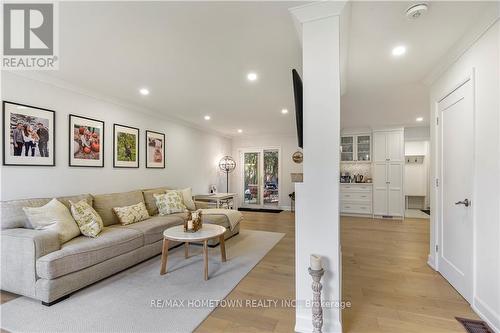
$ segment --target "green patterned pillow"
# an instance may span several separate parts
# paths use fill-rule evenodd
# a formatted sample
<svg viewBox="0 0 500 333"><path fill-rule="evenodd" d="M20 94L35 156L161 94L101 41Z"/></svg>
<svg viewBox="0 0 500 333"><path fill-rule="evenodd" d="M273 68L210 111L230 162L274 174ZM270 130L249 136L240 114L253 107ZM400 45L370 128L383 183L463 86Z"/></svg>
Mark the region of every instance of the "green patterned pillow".
<svg viewBox="0 0 500 333"><path fill-rule="evenodd" d="M113 210L117 216L119 220L122 225L126 225L142 221L150 218L149 214L143 201L139 203L134 205L121 207L117 207L113 208Z"/></svg>
<svg viewBox="0 0 500 333"><path fill-rule="evenodd" d="M167 215L175 213L184 212L188 209L186 207L183 203L182 195L177 191L169 191L164 194L154 194L154 195L159 212L159 215Z"/></svg>
<svg viewBox="0 0 500 333"><path fill-rule="evenodd" d="M82 234L89 237L95 237L102 231L103 227L103 222L101 218L97 212L90 206L86 200L83 200L76 203L69 201L71 206L71 211L72 215L76 222Z"/></svg>

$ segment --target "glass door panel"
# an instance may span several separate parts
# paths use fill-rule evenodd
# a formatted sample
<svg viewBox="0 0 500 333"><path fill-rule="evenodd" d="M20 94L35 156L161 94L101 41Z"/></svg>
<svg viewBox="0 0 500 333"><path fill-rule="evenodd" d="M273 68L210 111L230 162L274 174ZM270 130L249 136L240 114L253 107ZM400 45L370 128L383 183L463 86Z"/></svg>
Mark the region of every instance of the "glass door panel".
<svg viewBox="0 0 500 333"><path fill-rule="evenodd" d="M264 176L264 192L263 199L264 205L271 206L278 206L279 204L279 163L279 150L264 150L263 154L264 156L263 160Z"/></svg>
<svg viewBox="0 0 500 333"><path fill-rule="evenodd" d="M371 159L370 153L371 149L370 150L371 143L370 136L366 135L368 136L357 136L357 160L360 161L370 161Z"/></svg>
<svg viewBox="0 0 500 333"><path fill-rule="evenodd" d="M244 167L243 182L243 192L244 201L243 201L245 205L260 205L261 203L260 196L261 198L260 183L260 152L245 152L243 158Z"/></svg>
<svg viewBox="0 0 500 333"><path fill-rule="evenodd" d="M341 161L353 161L354 157L354 138L351 136L347 136L345 137L341 137Z"/></svg>

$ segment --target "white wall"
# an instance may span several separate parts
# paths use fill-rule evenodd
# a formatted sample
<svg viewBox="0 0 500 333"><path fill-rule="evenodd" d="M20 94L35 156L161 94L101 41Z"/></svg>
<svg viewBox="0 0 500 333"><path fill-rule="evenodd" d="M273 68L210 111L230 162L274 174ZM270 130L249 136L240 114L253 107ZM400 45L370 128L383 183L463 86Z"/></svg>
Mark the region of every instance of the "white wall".
<svg viewBox="0 0 500 333"><path fill-rule="evenodd" d="M231 140L182 125L174 121L169 121L70 90L15 74L2 71L2 99L49 109L56 110L56 167L27 167L1 166L1 188L2 200L36 197L49 197L82 193L105 193L123 191L165 185L176 187L193 187L194 193L207 192L209 184L218 183L219 188L225 187L225 177L219 174L217 163L222 156L231 153ZM81 168L68 166L68 117L69 113L94 118L105 121L105 168ZM112 165L113 122L140 128L140 169L114 169ZM166 169L145 169L145 133L146 129L166 133Z"/></svg>
<svg viewBox="0 0 500 333"><path fill-rule="evenodd" d="M230 191L239 193L239 199L242 200L241 187L241 166L239 152L238 150L244 148L254 148L277 147L281 148L281 178L279 179L281 192L279 205L283 209L290 209L290 199L288 195L296 190L291 180L290 173L298 173L302 172L302 164L295 163L292 159L292 154L300 149L297 145L297 136L241 136L233 139L232 144L233 151L231 156L237 161L237 167L231 177L230 184ZM222 191L225 189L219 189Z"/></svg>
<svg viewBox="0 0 500 333"><path fill-rule="evenodd" d="M443 74L431 87L431 107L433 111L433 120L436 116L436 102L465 78L475 69L475 128L474 145L475 149L474 166L474 194L472 199L474 210L474 287L473 308L498 331L500 330L500 251L499 247L500 231L500 213L498 208L500 203L500 140L499 131L500 127L499 106L500 86L499 82L500 64L500 22L494 25ZM431 229L430 264L437 264L434 247L438 238L436 226L436 191L432 191L431 213ZM433 161L435 161L437 126L434 125L431 132L432 138ZM436 177L437 165L432 162L432 180Z"/></svg>

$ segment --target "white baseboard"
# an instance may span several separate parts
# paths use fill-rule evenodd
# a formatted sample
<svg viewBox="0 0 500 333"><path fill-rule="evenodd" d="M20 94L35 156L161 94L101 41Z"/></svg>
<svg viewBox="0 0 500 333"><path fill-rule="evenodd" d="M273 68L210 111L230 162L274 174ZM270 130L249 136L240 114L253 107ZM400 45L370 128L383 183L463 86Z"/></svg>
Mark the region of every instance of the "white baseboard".
<svg viewBox="0 0 500 333"><path fill-rule="evenodd" d="M434 271L438 271L437 270L435 263L434 256L433 258L430 254L428 257L427 263Z"/></svg>
<svg viewBox="0 0 500 333"><path fill-rule="evenodd" d="M500 315L497 313L481 300L475 296L472 308L490 327L492 329L497 333L500 333Z"/></svg>
<svg viewBox="0 0 500 333"><path fill-rule="evenodd" d="M313 331L312 320L312 316L296 316L295 332L300 333L310 333ZM340 321L330 322L329 323L325 321L322 329L322 333L342 333L342 326Z"/></svg>

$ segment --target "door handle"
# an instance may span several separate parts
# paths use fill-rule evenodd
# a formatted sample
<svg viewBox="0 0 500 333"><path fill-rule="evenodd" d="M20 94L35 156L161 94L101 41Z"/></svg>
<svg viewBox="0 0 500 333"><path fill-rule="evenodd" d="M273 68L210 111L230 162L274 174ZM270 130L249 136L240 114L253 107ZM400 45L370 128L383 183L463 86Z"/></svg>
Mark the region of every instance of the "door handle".
<svg viewBox="0 0 500 333"><path fill-rule="evenodd" d="M455 205L459 205L462 204L466 207L469 207L471 203L468 199L464 199L463 201L459 201L455 203Z"/></svg>

